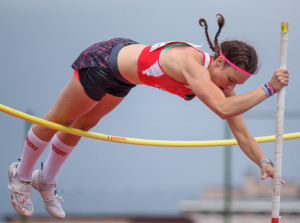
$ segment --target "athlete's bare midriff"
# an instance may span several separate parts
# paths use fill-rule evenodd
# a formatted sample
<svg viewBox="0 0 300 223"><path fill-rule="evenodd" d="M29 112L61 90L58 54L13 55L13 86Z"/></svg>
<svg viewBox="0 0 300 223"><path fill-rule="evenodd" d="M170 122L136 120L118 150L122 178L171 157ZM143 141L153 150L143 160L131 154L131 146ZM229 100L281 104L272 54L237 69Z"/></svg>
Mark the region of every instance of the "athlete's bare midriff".
<svg viewBox="0 0 300 223"><path fill-rule="evenodd" d="M137 44L133 44L123 47L120 51L118 57L118 67L121 74L124 78L133 84L142 84L138 77L137 66L138 68L138 60L139 56L142 51L146 46L146 45Z"/></svg>

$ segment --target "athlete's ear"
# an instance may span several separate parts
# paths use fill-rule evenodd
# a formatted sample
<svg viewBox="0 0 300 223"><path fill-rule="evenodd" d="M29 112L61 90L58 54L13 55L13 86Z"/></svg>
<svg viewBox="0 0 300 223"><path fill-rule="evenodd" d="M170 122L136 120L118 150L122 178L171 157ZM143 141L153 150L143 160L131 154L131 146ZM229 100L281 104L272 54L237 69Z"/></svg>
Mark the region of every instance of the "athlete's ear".
<svg viewBox="0 0 300 223"><path fill-rule="evenodd" d="M225 61L223 57L221 56L219 56L216 60L216 64L219 68L220 67L223 65L224 65Z"/></svg>

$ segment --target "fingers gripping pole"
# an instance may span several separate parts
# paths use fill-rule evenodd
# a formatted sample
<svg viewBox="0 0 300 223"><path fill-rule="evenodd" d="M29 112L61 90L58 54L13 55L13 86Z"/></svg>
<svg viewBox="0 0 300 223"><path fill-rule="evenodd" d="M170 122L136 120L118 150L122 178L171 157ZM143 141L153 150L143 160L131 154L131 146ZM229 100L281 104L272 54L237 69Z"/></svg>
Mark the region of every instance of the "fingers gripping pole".
<svg viewBox="0 0 300 223"><path fill-rule="evenodd" d="M276 131L275 150L275 157L274 161L275 165L274 170L273 195L272 200L272 223L278 223L280 218L279 214L280 206L280 197L281 181L282 159L283 132L284 120L284 116L285 94L285 89L284 87L278 92L277 105ZM287 52L288 30L288 22L281 22L281 29L280 52L280 68L286 68L287 58Z"/></svg>

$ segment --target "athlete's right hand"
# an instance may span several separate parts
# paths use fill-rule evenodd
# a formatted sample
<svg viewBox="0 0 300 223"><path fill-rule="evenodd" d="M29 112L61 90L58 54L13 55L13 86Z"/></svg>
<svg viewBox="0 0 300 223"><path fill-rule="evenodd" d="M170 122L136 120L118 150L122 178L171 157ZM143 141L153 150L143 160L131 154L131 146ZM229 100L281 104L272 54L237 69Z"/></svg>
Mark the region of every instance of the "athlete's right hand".
<svg viewBox="0 0 300 223"><path fill-rule="evenodd" d="M289 73L287 69L279 69L275 71L270 81L271 84L277 92L283 87L288 85L289 79Z"/></svg>

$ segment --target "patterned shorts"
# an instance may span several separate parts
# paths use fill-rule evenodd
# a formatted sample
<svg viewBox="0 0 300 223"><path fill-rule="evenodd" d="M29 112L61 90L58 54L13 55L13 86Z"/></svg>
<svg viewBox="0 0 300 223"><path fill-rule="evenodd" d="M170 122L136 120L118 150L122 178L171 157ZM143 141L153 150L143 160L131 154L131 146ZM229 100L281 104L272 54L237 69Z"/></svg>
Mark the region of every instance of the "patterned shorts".
<svg viewBox="0 0 300 223"><path fill-rule="evenodd" d="M134 44L138 44L138 43L129 39L116 38L108 41L100 42L93 45L88 48L79 55L72 65L72 68L75 69L75 75L82 85L87 95L92 99L96 101L100 101L107 93L119 97L125 97L129 92L135 85L126 80L120 73L117 64L117 59L119 51L126 45Z"/></svg>

